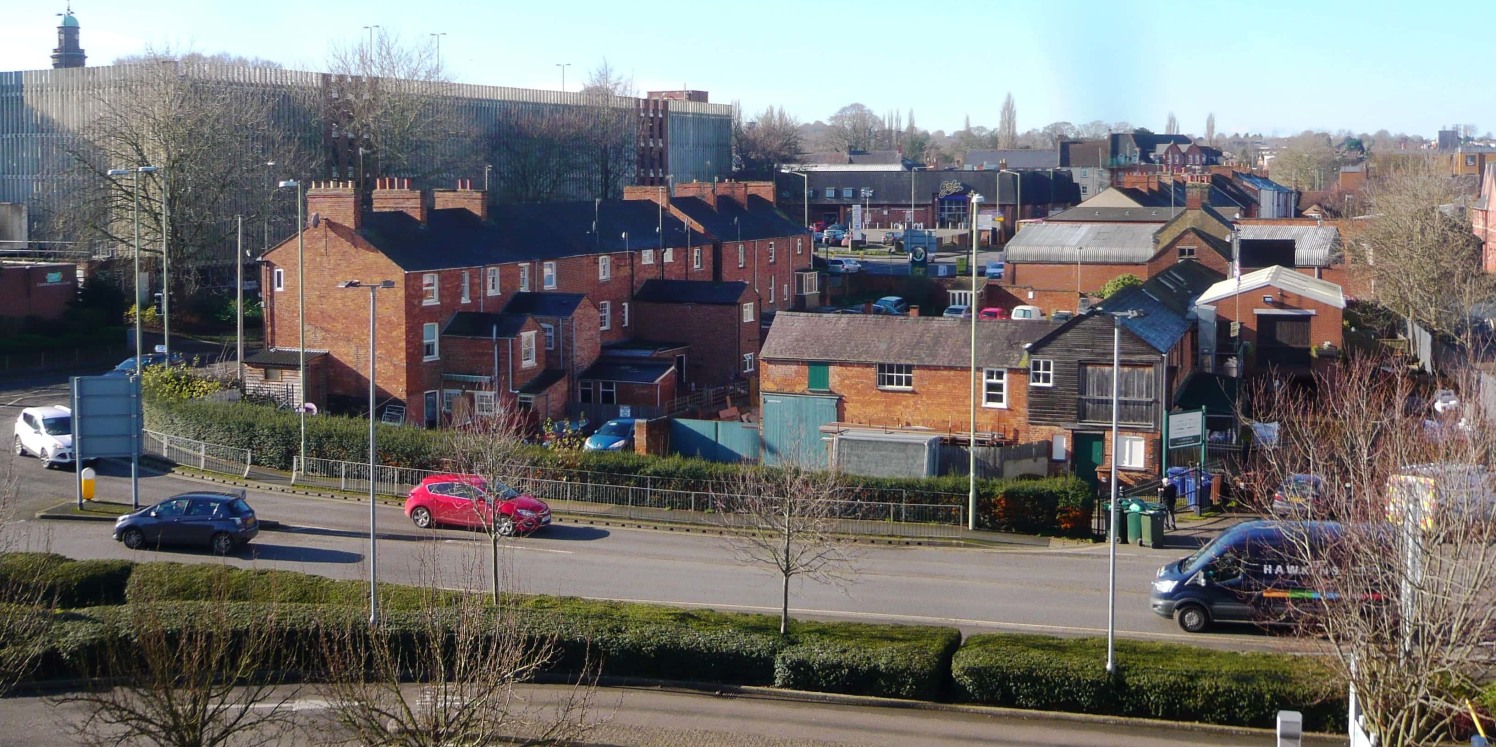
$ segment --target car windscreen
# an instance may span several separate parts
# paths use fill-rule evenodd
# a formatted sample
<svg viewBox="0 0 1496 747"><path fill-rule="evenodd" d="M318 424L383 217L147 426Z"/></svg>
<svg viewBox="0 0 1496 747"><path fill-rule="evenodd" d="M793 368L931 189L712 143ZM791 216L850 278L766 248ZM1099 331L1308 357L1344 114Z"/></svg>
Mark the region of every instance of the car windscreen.
<svg viewBox="0 0 1496 747"><path fill-rule="evenodd" d="M56 436L71 434L71 421L70 417L53 417L43 419L43 428L46 434Z"/></svg>
<svg viewBox="0 0 1496 747"><path fill-rule="evenodd" d="M598 432L599 435L621 437L629 435L633 429L632 424L610 421L600 428Z"/></svg>

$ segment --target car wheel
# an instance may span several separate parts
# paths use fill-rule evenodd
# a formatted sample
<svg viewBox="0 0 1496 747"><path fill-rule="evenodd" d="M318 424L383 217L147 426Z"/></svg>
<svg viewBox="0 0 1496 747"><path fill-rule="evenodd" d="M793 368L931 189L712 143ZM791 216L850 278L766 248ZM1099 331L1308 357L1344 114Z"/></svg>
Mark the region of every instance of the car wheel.
<svg viewBox="0 0 1496 747"><path fill-rule="evenodd" d="M417 507L411 511L411 518L413 522L417 527L425 529L431 528L433 524L432 516L429 510L424 507Z"/></svg>
<svg viewBox="0 0 1496 747"><path fill-rule="evenodd" d="M497 521L494 528L496 533L501 536L507 537L515 534L516 528L515 524L512 518L508 516L500 516Z"/></svg>
<svg viewBox="0 0 1496 747"><path fill-rule="evenodd" d="M44 468L50 468L51 465L48 451L44 448L39 452L38 457L41 461Z"/></svg>
<svg viewBox="0 0 1496 747"><path fill-rule="evenodd" d="M133 550L139 550L143 548L145 544L145 538L142 531L136 528L126 528L121 535L121 541L126 548Z"/></svg>
<svg viewBox="0 0 1496 747"><path fill-rule="evenodd" d="M220 532L213 535L210 541L210 546L213 554L222 556L230 553L234 548L235 544L232 536L225 532Z"/></svg>
<svg viewBox="0 0 1496 747"><path fill-rule="evenodd" d="M1176 620L1180 628L1186 632L1193 633L1199 633L1205 631L1210 625L1209 615L1203 606L1196 604L1187 604L1175 609Z"/></svg>
<svg viewBox="0 0 1496 747"><path fill-rule="evenodd" d="M26 450L20 437L16 436L14 439L14 452L16 456L25 456Z"/></svg>

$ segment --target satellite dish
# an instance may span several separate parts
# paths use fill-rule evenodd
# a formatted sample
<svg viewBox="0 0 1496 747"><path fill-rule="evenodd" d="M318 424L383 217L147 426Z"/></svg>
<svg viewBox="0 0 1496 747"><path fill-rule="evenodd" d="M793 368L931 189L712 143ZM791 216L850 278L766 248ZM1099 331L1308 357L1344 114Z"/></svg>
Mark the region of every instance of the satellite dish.
<svg viewBox="0 0 1496 747"><path fill-rule="evenodd" d="M315 212L311 214L309 222L311 228L317 228L320 224L320 214Z"/></svg>
<svg viewBox="0 0 1496 747"><path fill-rule="evenodd" d="M317 414L317 408L315 404L310 402L305 402L301 407L301 411L313 415Z"/></svg>

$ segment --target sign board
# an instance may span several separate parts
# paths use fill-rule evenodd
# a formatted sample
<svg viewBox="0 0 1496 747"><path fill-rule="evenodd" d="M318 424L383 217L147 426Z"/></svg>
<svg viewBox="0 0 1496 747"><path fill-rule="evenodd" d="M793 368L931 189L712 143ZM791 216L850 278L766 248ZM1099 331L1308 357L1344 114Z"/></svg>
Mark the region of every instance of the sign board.
<svg viewBox="0 0 1496 747"><path fill-rule="evenodd" d="M1193 446L1197 446L1202 442L1204 434L1204 410L1168 414L1167 443L1169 449Z"/></svg>
<svg viewBox="0 0 1496 747"><path fill-rule="evenodd" d="M632 417L631 412L631 406L627 405L619 405L619 418L627 418Z"/></svg>
<svg viewBox="0 0 1496 747"><path fill-rule="evenodd" d="M977 219L977 230L992 230L995 225L995 214L991 212L983 212L978 214Z"/></svg>
<svg viewBox="0 0 1496 747"><path fill-rule="evenodd" d="M865 240L864 229L864 217L861 205L853 205L851 212L851 222L850 226L852 239L860 241Z"/></svg>
<svg viewBox="0 0 1496 747"><path fill-rule="evenodd" d="M110 457L130 457L133 465L138 464L143 426L139 377L115 376L81 376L71 378L71 421L75 464L81 465L88 460ZM132 503L138 507L138 470L132 466ZM77 504L82 505L81 469Z"/></svg>

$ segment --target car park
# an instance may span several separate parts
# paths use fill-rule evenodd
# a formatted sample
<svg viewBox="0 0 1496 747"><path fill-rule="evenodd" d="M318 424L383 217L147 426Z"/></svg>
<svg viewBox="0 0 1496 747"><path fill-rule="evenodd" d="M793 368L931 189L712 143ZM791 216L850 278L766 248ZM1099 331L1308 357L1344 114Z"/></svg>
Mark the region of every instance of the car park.
<svg viewBox="0 0 1496 747"><path fill-rule="evenodd" d="M851 274L861 271L862 267L860 263L854 259L832 258L827 261L827 272L834 274Z"/></svg>
<svg viewBox="0 0 1496 747"><path fill-rule="evenodd" d="M501 536L531 533L549 525L552 520L550 508L545 502L497 481L491 482L476 474L440 474L427 476L409 494L403 510L416 526L425 529L437 526L449 526L489 530Z"/></svg>
<svg viewBox="0 0 1496 747"><path fill-rule="evenodd" d="M972 315L971 307L966 305L950 305L944 311L941 317L952 319L970 319Z"/></svg>
<svg viewBox="0 0 1496 747"><path fill-rule="evenodd" d="M909 304L904 298L897 296L885 296L874 302L872 306L872 313L877 314L888 315L907 316L909 313Z"/></svg>
<svg viewBox="0 0 1496 747"><path fill-rule="evenodd" d="M60 405L24 408L15 422L13 447L17 456L31 455L40 459L46 467L69 465L73 463L71 410L67 406Z"/></svg>
<svg viewBox="0 0 1496 747"><path fill-rule="evenodd" d="M158 503L121 516L116 521L112 537L130 549L156 548L165 545L205 545L217 555L225 555L246 544L257 535L259 527L256 515L245 499L244 490L236 493L203 491L179 494Z"/></svg>
<svg viewBox="0 0 1496 747"><path fill-rule="evenodd" d="M620 418L607 421L592 435L587 438L584 444L584 450L588 451L627 450L632 450L634 443L635 418Z"/></svg>

